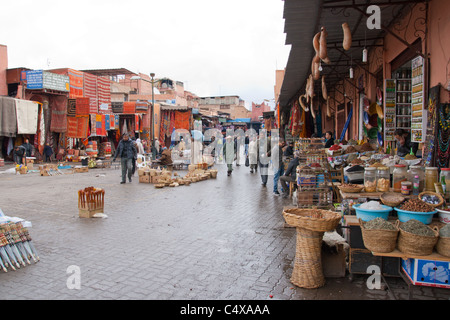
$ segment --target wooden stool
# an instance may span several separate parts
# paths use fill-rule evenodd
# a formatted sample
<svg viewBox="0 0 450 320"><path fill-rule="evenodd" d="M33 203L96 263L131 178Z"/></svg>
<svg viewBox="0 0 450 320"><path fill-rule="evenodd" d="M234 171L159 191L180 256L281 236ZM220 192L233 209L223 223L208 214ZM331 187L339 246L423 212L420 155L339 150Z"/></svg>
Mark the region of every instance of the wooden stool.
<svg viewBox="0 0 450 320"><path fill-rule="evenodd" d="M289 184L289 196L292 197L293 191L296 185L295 181L290 181Z"/></svg>

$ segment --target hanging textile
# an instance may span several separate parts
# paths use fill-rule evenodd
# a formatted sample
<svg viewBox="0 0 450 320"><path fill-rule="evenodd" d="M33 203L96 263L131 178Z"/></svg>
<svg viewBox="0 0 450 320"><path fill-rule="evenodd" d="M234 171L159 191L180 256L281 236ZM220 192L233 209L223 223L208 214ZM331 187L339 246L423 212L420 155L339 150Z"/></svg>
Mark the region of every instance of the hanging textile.
<svg viewBox="0 0 450 320"><path fill-rule="evenodd" d="M120 130L120 124L119 126L120 120L120 116L118 115L114 115L114 127L119 130Z"/></svg>
<svg viewBox="0 0 450 320"><path fill-rule="evenodd" d="M105 130L108 131L111 129L110 126L110 116L109 114L105 114Z"/></svg>
<svg viewBox="0 0 450 320"><path fill-rule="evenodd" d="M141 131L139 130L140 126L139 127L140 119L138 114L135 114L135 130L133 131L137 132Z"/></svg>
<svg viewBox="0 0 450 320"><path fill-rule="evenodd" d="M105 115L98 114L95 116L96 122L96 135L99 136L106 136L105 123Z"/></svg>
<svg viewBox="0 0 450 320"><path fill-rule="evenodd" d="M293 105L292 122L292 130L291 132L292 136L297 136L300 134L301 126L300 128L301 117L301 113L300 107L298 101L295 101Z"/></svg>
<svg viewBox="0 0 450 320"><path fill-rule="evenodd" d="M26 100L19 99L15 99L16 105L17 127L17 134L36 134L37 130L38 114L38 108L39 104L37 102Z"/></svg>
<svg viewBox="0 0 450 320"><path fill-rule="evenodd" d="M189 111L186 112L176 111L174 116L175 120L175 129L184 129L189 130L190 126L190 124L191 112Z"/></svg>
<svg viewBox="0 0 450 320"><path fill-rule="evenodd" d="M66 136L70 138L87 138L88 136L89 121L89 117L67 117L67 132Z"/></svg>
<svg viewBox="0 0 450 320"><path fill-rule="evenodd" d="M55 132L62 133L67 131L67 98L64 96L51 96L50 98L51 118L50 131Z"/></svg>
<svg viewBox="0 0 450 320"><path fill-rule="evenodd" d="M175 127L175 112L171 111L173 112L170 112L170 122L169 131L167 135L167 136L171 136L173 131L174 131Z"/></svg>
<svg viewBox="0 0 450 320"><path fill-rule="evenodd" d="M88 136L96 136L97 134L97 128L96 115L92 114L91 116L90 114L90 135Z"/></svg>
<svg viewBox="0 0 450 320"><path fill-rule="evenodd" d="M16 114L15 99L8 97L4 97L0 96L0 136L15 137L17 132L17 119Z"/></svg>
<svg viewBox="0 0 450 320"><path fill-rule="evenodd" d="M89 98L89 113L96 114L98 113L98 101L97 97L98 95L98 91L97 76L92 74L86 73L84 73L83 85L84 93L84 97Z"/></svg>
<svg viewBox="0 0 450 320"><path fill-rule="evenodd" d="M79 116L85 116L90 114L89 109L90 108L89 101L90 101L89 98L76 98L76 115Z"/></svg>
<svg viewBox="0 0 450 320"><path fill-rule="evenodd" d="M67 116L72 116L72 117L76 116L76 99L68 99L67 110Z"/></svg>
<svg viewBox="0 0 450 320"><path fill-rule="evenodd" d="M125 101L127 102L123 102L123 113L126 114L134 114L136 111L136 102L132 101Z"/></svg>
<svg viewBox="0 0 450 320"><path fill-rule="evenodd" d="M306 138L308 137L307 132L306 121L307 117L307 113L302 108L301 111L301 119L302 125L300 134L300 138Z"/></svg>
<svg viewBox="0 0 450 320"><path fill-rule="evenodd" d="M436 133L439 128L436 121L439 116L438 115L440 96L440 85L438 85L429 89L429 97L427 118L426 135L425 139L423 155L423 159L425 159L425 167L431 166L434 161L436 153L435 150L435 146L437 145L436 138Z"/></svg>

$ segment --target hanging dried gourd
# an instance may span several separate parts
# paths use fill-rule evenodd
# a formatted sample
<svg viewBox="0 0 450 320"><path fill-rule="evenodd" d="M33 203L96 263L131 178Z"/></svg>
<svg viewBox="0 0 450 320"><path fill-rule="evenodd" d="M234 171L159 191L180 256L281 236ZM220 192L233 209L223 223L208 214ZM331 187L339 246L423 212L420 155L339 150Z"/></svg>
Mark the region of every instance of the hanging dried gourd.
<svg viewBox="0 0 450 320"><path fill-rule="evenodd" d="M309 103L310 101L310 95L309 97L310 88L309 90L311 80L310 77L308 77L305 90L305 95L304 95L306 99L306 102Z"/></svg>
<svg viewBox="0 0 450 320"><path fill-rule="evenodd" d="M348 24L346 22L342 24L343 34L343 46L344 50L348 50L351 48L352 40L352 36L351 31Z"/></svg>
<svg viewBox="0 0 450 320"><path fill-rule="evenodd" d="M325 79L325 76L322 76L322 96L324 100L327 100L328 96L327 91Z"/></svg>
<svg viewBox="0 0 450 320"><path fill-rule="evenodd" d="M305 95L301 95L299 98L299 102L302 108L305 112L308 112L309 110L305 103L303 102L303 98L306 98Z"/></svg>
<svg viewBox="0 0 450 320"><path fill-rule="evenodd" d="M312 63L312 67L311 65L313 78L315 80L319 80L320 78L319 62L315 62L313 59Z"/></svg>
<svg viewBox="0 0 450 320"><path fill-rule="evenodd" d="M327 36L328 35L326 30L325 27L322 27L321 29L319 42L320 44L319 51L319 55L320 59L324 60L327 59L328 56L327 51L327 44L326 40Z"/></svg>
<svg viewBox="0 0 450 320"><path fill-rule="evenodd" d="M316 116L314 108L314 99L311 99L310 110L311 108L311 114L314 119L316 118Z"/></svg>
<svg viewBox="0 0 450 320"><path fill-rule="evenodd" d="M327 117L331 117L330 118L332 117L331 113L330 104L329 106L330 97L328 96L326 100L326 109Z"/></svg>
<svg viewBox="0 0 450 320"><path fill-rule="evenodd" d="M310 81L309 90L309 95L311 99L311 101L313 100L314 96L314 80L312 75L309 76Z"/></svg>
<svg viewBox="0 0 450 320"><path fill-rule="evenodd" d="M313 59L313 62L320 62L319 52L320 48L320 44L319 41L321 32L317 32L313 39L313 47L315 51L315 55Z"/></svg>

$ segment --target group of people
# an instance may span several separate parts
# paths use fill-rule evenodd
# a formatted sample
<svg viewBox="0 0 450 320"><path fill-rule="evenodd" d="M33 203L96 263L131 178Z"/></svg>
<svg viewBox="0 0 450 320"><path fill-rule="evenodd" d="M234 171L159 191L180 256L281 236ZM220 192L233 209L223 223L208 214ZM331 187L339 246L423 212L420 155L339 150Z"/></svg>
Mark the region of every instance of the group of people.
<svg viewBox="0 0 450 320"><path fill-rule="evenodd" d="M25 139L24 143L20 145L14 147L13 154L13 160L16 165L26 164L26 158L32 157L33 153L33 146L29 143L29 139ZM44 161L47 162L51 162L51 157L53 154L53 150L51 146L47 143L46 143L43 150Z"/></svg>
<svg viewBox="0 0 450 320"><path fill-rule="evenodd" d="M125 133L120 140L114 155L113 161L116 161L117 157L120 157L121 165L121 184L125 184L127 176L129 182L132 183L132 176L134 175L136 168L136 162L139 155L144 155L145 153L143 145L141 139L130 136L128 133ZM161 166L171 166L172 164L171 151L167 147L163 146L158 151L159 144L154 141L152 145L152 159L158 159Z"/></svg>

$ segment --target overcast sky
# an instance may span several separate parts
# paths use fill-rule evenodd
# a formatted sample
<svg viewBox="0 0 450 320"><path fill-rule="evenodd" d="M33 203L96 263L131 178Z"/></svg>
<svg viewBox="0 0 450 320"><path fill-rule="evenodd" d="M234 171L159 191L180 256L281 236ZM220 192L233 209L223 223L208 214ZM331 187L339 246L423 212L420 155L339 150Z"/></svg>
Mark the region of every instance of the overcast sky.
<svg viewBox="0 0 450 320"><path fill-rule="evenodd" d="M200 96L237 95L246 101L246 106L251 106L251 102L261 103L266 99L274 99L275 69L285 69L290 47L285 45L283 10L284 2L280 0L127 0L80 0L76 1L54 0L23 0L19 1L0 1L0 43L8 47L8 68L24 67L32 69L72 68L78 70L112 68L125 68L135 72L156 73L156 77L165 77L184 82L186 89Z"/></svg>

